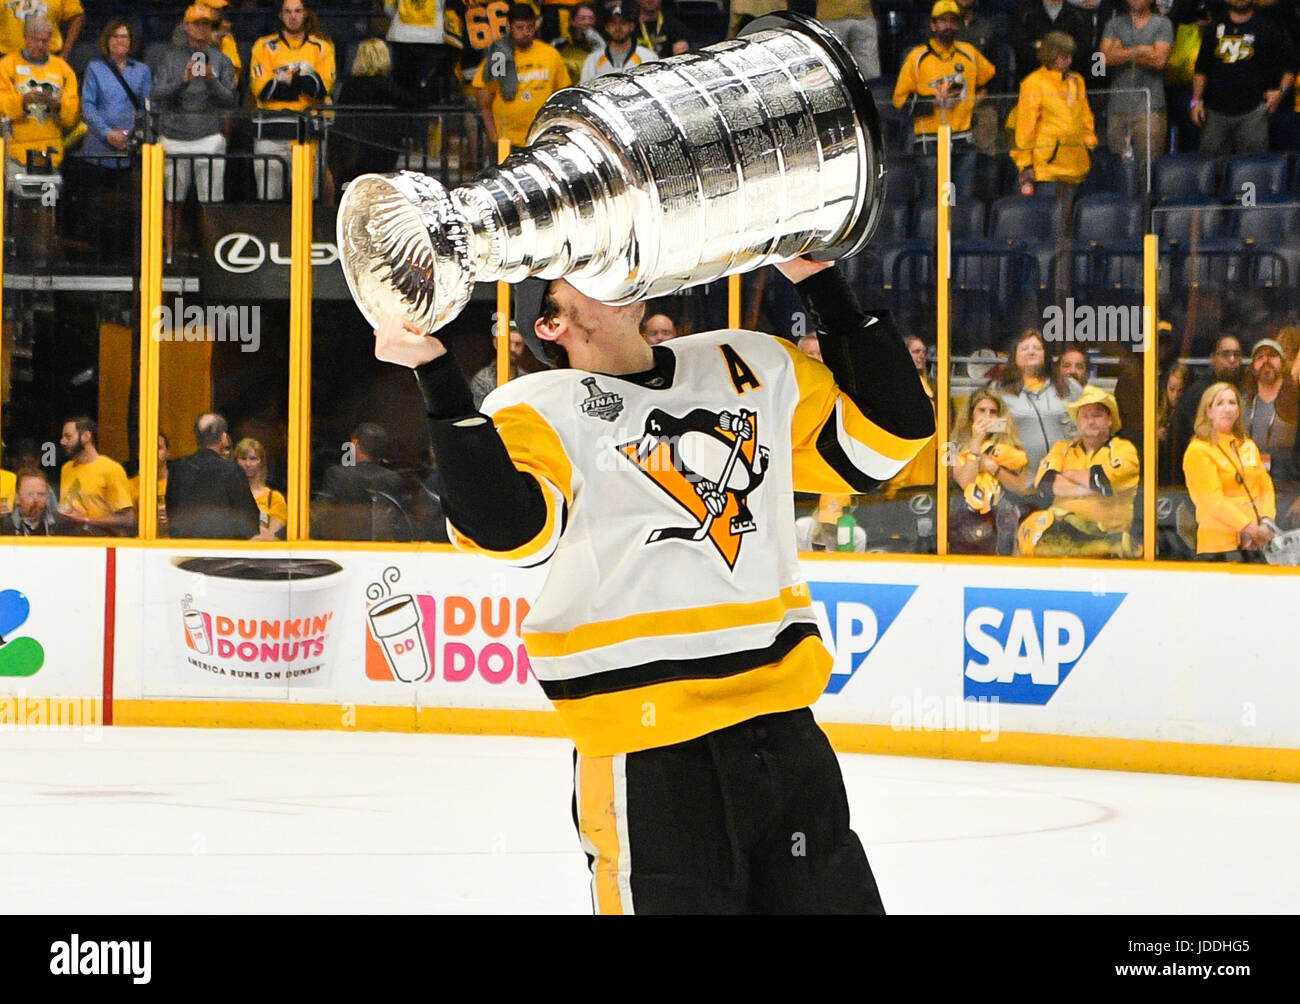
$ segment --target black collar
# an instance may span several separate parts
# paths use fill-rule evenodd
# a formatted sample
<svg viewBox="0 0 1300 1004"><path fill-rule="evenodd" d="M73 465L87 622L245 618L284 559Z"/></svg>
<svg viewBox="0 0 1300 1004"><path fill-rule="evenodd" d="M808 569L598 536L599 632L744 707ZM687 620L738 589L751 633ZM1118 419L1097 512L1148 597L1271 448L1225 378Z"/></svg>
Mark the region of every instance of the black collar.
<svg viewBox="0 0 1300 1004"><path fill-rule="evenodd" d="M614 378L627 381L648 389L658 390L671 388L674 379L676 361L674 353L663 345L657 345L652 348L654 356L654 365L649 369L638 373L619 375Z"/></svg>

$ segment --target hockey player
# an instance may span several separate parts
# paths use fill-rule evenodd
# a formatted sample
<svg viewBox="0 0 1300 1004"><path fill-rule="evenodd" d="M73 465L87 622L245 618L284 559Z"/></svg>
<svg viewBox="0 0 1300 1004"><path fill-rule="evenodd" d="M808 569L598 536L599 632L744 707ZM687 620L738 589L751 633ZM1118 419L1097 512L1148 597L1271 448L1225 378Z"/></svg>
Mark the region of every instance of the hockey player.
<svg viewBox="0 0 1300 1004"><path fill-rule="evenodd" d="M516 287L516 322L536 354L558 368L519 378L494 391L477 414L455 362L439 341L390 317L377 330L376 357L414 369L427 406L453 543L463 550L530 565L550 561L549 576L521 631L533 670L575 744L574 818L592 870L592 898L597 912L884 912L863 847L849 825L847 801L837 759L809 710L828 682L833 659L821 639L795 547L793 492L866 492L897 473L934 434L934 415L907 350L887 317L864 316L838 270L801 258L780 267L823 320L823 366L778 338L738 329L703 333L650 347L637 331L645 304L613 306L590 299L564 280L527 280Z"/></svg>

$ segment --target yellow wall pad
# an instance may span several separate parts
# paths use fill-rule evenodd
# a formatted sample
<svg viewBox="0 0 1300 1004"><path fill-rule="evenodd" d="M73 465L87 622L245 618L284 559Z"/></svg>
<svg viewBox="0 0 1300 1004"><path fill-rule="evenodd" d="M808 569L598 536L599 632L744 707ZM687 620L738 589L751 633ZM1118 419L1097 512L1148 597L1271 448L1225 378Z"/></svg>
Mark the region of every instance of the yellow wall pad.
<svg viewBox="0 0 1300 1004"><path fill-rule="evenodd" d="M1028 733L1000 732L995 741L983 742L979 732L931 731L903 731L882 725L822 723L837 752L935 758L1291 782L1300 782L1300 750ZM114 702L114 724L122 726L320 729L564 738L559 719L553 711L497 710L258 702L118 700Z"/></svg>
<svg viewBox="0 0 1300 1004"><path fill-rule="evenodd" d="M994 741L983 742L980 731L903 731L884 725L822 724L837 752L901 755L980 761L1276 781L1300 782L1300 750L1016 732L1000 732Z"/></svg>

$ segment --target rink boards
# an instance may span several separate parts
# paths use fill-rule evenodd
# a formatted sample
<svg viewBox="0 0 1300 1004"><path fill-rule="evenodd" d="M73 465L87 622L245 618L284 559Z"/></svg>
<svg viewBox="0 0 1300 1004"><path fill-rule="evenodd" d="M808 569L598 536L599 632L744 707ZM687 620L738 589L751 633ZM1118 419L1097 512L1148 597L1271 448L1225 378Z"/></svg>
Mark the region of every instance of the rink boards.
<svg viewBox="0 0 1300 1004"><path fill-rule="evenodd" d="M810 594L836 667L815 712L842 751L898 753L1300 781L1300 687L1289 645L1297 578L1286 572L1105 564L991 564L969 559L844 559L832 556L803 563ZM558 735L557 721L531 675L517 630L546 570L520 570L438 548L239 551L151 546L105 547L0 546L0 725L74 724L77 716L113 724L204 725Z"/></svg>

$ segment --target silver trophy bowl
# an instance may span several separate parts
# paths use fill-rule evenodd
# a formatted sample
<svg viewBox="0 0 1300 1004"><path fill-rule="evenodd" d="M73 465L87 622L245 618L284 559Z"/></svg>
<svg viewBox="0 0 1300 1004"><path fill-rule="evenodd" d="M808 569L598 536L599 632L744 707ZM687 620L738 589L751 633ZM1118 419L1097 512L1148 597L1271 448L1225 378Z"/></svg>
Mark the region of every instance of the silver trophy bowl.
<svg viewBox="0 0 1300 1004"><path fill-rule="evenodd" d="M432 177L412 172L361 175L348 186L337 212L337 233L342 265L353 299L372 326L393 313L428 333L445 326L465 308L476 282L563 277L583 294L620 305L806 255L826 259L851 256L869 241L883 204L885 165L876 108L853 59L840 42L813 18L781 11L753 20L739 38L560 91L545 102L530 130L528 145L466 185L448 191Z"/></svg>

